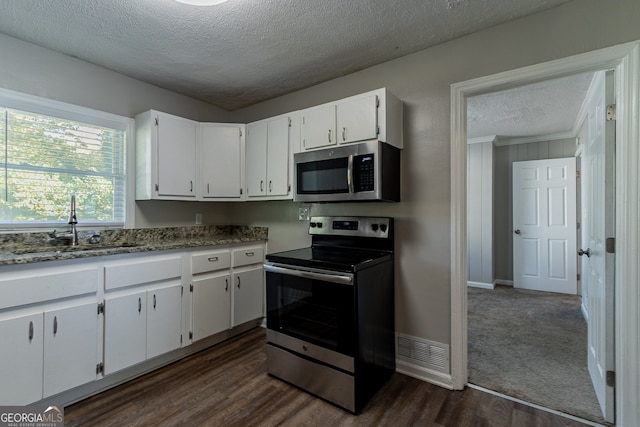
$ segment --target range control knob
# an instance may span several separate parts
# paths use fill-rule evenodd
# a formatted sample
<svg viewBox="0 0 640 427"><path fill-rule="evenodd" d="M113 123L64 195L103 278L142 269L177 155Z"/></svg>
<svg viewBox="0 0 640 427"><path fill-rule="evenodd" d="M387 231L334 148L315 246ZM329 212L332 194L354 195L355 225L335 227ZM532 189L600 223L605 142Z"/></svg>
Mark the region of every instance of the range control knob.
<svg viewBox="0 0 640 427"><path fill-rule="evenodd" d="M314 222L310 222L310 224L309 224L311 228L314 228L318 225Z"/></svg>
<svg viewBox="0 0 640 427"><path fill-rule="evenodd" d="M323 227L323 223L322 222L318 222L317 225L318 228L322 228Z"/></svg>
<svg viewBox="0 0 640 427"><path fill-rule="evenodd" d="M382 232L386 232L387 230L387 226L386 224L382 224L380 225L380 229Z"/></svg>
<svg viewBox="0 0 640 427"><path fill-rule="evenodd" d="M378 224L374 224L376 223L372 224L371 223L371 227L373 231L377 231L378 229Z"/></svg>

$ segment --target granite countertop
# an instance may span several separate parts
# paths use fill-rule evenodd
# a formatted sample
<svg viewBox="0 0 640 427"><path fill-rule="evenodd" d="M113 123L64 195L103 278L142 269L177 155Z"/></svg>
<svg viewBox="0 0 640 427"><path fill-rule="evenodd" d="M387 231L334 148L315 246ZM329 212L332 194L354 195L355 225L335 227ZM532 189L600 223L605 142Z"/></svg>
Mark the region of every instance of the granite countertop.
<svg viewBox="0 0 640 427"><path fill-rule="evenodd" d="M78 231L79 242L77 246L69 246L67 242L53 239L46 233L22 233L0 234L0 265L21 264L54 260L64 260L100 256L210 246L249 242L266 241L268 237L268 229L264 227L238 226L190 226L184 227L129 229L90 231Z"/></svg>

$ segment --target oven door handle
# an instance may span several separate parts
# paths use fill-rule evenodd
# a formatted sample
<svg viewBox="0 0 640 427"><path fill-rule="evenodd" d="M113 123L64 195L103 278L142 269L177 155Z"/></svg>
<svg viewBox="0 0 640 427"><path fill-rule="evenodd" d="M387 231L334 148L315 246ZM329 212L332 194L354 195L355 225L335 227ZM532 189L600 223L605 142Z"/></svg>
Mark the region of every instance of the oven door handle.
<svg viewBox="0 0 640 427"><path fill-rule="evenodd" d="M264 269L266 272L270 272L287 275L322 281L341 284L352 285L353 283L353 275L330 274L301 270L287 268L264 263Z"/></svg>

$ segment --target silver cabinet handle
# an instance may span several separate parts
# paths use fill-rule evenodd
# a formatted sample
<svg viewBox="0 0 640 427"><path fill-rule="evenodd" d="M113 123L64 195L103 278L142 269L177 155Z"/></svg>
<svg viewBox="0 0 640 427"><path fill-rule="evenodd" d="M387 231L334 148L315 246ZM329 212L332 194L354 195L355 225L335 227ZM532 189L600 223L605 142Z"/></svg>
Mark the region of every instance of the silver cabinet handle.
<svg viewBox="0 0 640 427"><path fill-rule="evenodd" d="M58 330L58 325L57 316L54 316L53 327L53 334L56 335Z"/></svg>
<svg viewBox="0 0 640 427"><path fill-rule="evenodd" d="M190 181L190 192L193 192L193 181Z"/></svg>
<svg viewBox="0 0 640 427"><path fill-rule="evenodd" d="M269 192L272 192L272 182L273 181L269 180L268 189L269 187Z"/></svg>
<svg viewBox="0 0 640 427"><path fill-rule="evenodd" d="M342 130L342 137L343 141L346 141L346 127L343 127Z"/></svg>
<svg viewBox="0 0 640 427"><path fill-rule="evenodd" d="M353 274L343 274L323 273L312 271L292 269L272 264L264 264L264 271L269 272L293 276L333 283L349 285L353 285Z"/></svg>
<svg viewBox="0 0 640 427"><path fill-rule="evenodd" d="M218 258L220 257L215 256L207 258L209 262L216 262L220 259Z"/></svg>
<svg viewBox="0 0 640 427"><path fill-rule="evenodd" d="M138 312L141 313L141 309L142 307L141 303L141 299L139 296L138 303Z"/></svg>
<svg viewBox="0 0 640 427"><path fill-rule="evenodd" d="M34 328L33 321L30 321L29 323L28 338L30 342L33 340L34 336Z"/></svg>
<svg viewBox="0 0 640 427"><path fill-rule="evenodd" d="M328 142L331 143L332 141L332 131L330 128L328 131Z"/></svg>
<svg viewBox="0 0 640 427"><path fill-rule="evenodd" d="M228 291L229 286L229 282L228 278L225 278L225 291Z"/></svg>
<svg viewBox="0 0 640 427"><path fill-rule="evenodd" d="M207 183L207 194L210 194L210 183Z"/></svg>
<svg viewBox="0 0 640 427"><path fill-rule="evenodd" d="M241 281L240 277L238 275L237 280L237 285L238 289L240 289Z"/></svg>
<svg viewBox="0 0 640 427"><path fill-rule="evenodd" d="M245 255L249 257L252 257L256 254L253 252L245 252Z"/></svg>
<svg viewBox="0 0 640 427"><path fill-rule="evenodd" d="M154 294L153 297L153 307L155 311L156 308L156 294Z"/></svg>
<svg viewBox="0 0 640 427"><path fill-rule="evenodd" d="M262 179L260 182L260 190L261 192L264 191L264 182Z"/></svg>

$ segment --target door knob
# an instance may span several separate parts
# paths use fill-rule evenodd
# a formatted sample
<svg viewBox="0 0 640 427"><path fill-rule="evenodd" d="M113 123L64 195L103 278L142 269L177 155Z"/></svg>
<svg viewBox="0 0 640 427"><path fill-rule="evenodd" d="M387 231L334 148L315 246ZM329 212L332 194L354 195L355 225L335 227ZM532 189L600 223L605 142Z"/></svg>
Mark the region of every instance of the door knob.
<svg viewBox="0 0 640 427"><path fill-rule="evenodd" d="M514 232L515 234L519 235L521 234L521 230L519 229L515 229Z"/></svg>
<svg viewBox="0 0 640 427"><path fill-rule="evenodd" d="M578 255L580 256L587 255L585 256L590 257L590 250L588 247L586 250L580 249L578 251Z"/></svg>

